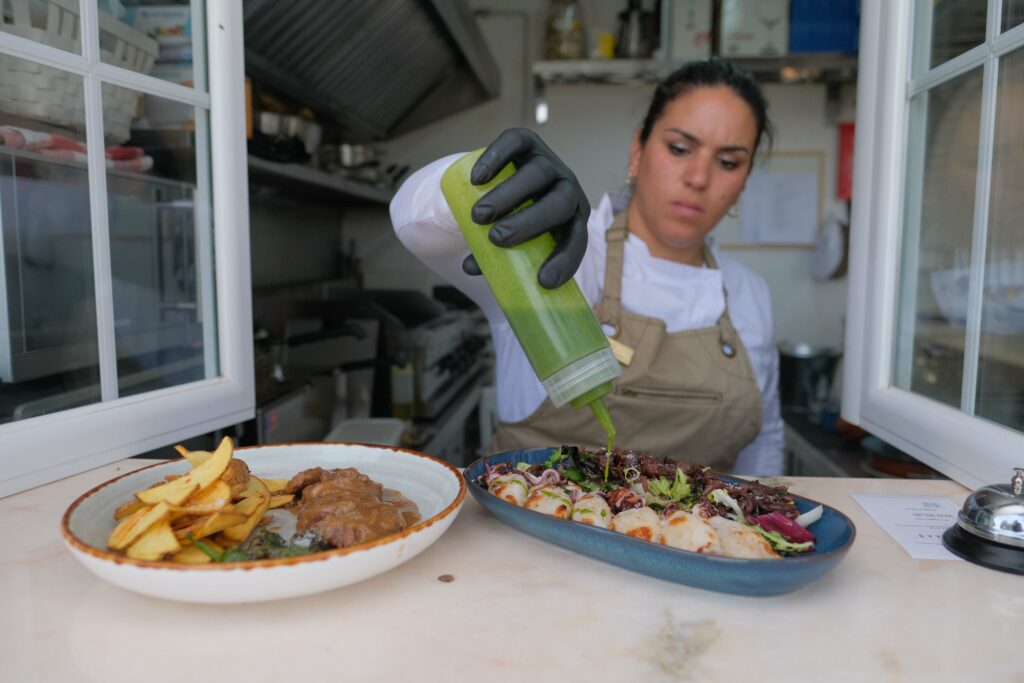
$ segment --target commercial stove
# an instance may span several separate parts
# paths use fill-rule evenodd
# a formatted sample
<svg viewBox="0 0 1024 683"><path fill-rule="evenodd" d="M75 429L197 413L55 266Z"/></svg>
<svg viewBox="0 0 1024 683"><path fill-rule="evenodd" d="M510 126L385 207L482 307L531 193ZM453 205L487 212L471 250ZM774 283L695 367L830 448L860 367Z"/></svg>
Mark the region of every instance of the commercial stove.
<svg viewBox="0 0 1024 683"><path fill-rule="evenodd" d="M404 356L412 365L413 385L412 418L416 420L434 420L459 396L460 391L476 380L487 365L485 350L489 343L489 334L481 312L447 308L440 302L418 292L402 290L375 290L366 292L371 301L393 315L400 325L386 329L391 363Z"/></svg>

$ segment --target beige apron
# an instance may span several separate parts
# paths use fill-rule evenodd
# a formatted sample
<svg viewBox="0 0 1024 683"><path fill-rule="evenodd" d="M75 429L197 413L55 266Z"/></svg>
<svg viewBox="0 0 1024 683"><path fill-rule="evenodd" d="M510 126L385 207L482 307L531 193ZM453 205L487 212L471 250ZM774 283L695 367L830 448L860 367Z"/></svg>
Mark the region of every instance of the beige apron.
<svg viewBox="0 0 1024 683"><path fill-rule="evenodd" d="M605 399L617 431L617 447L645 451L657 456L710 466L717 471L730 471L740 450L758 435L762 420L762 398L746 350L729 318L728 305L715 326L667 333L663 320L629 313L621 308L621 286L625 241L628 235L625 212L620 212L605 236L608 245L603 297L594 310L599 321L618 330L614 338L636 352L615 383L614 391ZM555 407L547 397L538 409L526 419L514 423L500 422L489 452L566 444L605 446L608 438L588 408ZM708 267L718 268L713 256L705 246L704 257Z"/></svg>

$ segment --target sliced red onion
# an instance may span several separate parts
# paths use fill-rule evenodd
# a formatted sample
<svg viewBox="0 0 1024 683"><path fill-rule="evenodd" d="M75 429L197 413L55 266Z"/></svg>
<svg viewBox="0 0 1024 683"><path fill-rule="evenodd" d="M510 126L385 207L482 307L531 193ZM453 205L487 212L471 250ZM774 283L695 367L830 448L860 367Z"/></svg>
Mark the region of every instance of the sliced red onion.
<svg viewBox="0 0 1024 683"><path fill-rule="evenodd" d="M772 512L763 515L748 517L748 522L759 525L767 531L776 531L789 541L795 543L814 542L815 536L791 519L779 512Z"/></svg>

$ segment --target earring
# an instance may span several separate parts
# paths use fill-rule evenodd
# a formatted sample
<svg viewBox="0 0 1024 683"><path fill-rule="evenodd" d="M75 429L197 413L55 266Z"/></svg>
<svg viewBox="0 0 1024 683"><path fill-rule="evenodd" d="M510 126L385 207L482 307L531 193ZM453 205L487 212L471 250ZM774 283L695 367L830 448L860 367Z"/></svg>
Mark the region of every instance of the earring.
<svg viewBox="0 0 1024 683"><path fill-rule="evenodd" d="M632 174L628 174L626 182L626 186L629 191L634 191L636 186L636 176Z"/></svg>
<svg viewBox="0 0 1024 683"><path fill-rule="evenodd" d="M727 210L726 215L734 219L739 217L739 210L738 205L734 204Z"/></svg>

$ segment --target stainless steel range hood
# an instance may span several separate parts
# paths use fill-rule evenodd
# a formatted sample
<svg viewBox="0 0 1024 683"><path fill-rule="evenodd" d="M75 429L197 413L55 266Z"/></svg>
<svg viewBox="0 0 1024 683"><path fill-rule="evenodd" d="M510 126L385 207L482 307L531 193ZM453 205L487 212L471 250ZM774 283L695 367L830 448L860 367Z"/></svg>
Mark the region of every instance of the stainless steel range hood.
<svg viewBox="0 0 1024 683"><path fill-rule="evenodd" d="M348 129L349 137L354 141L381 139L403 133L496 96L500 87L498 70L473 17L462 0L244 0L246 70L249 75L331 117Z"/></svg>

